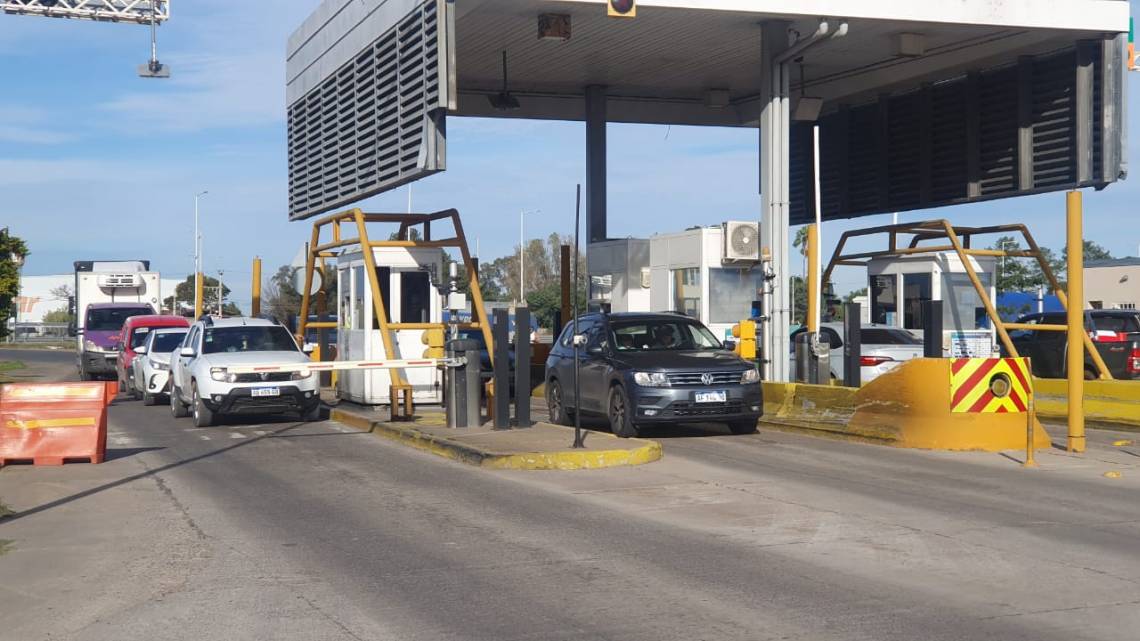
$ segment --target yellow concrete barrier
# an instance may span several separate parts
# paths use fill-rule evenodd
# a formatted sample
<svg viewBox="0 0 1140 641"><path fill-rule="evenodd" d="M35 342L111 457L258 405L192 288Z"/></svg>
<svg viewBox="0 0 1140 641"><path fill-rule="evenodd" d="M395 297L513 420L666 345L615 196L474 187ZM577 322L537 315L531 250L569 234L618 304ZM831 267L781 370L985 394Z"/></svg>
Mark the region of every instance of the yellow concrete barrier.
<svg viewBox="0 0 1140 641"><path fill-rule="evenodd" d="M1119 380L1089 380L1084 382L1084 414L1087 420L1116 423L1128 426L1140 427L1140 380L1127 381ZM1039 416L1054 418L1067 418L1068 405L1067 384L1064 379L1044 379L1034 378L1034 384L1037 394L1037 412Z"/></svg>
<svg viewBox="0 0 1140 641"><path fill-rule="evenodd" d="M951 361L947 359L914 359L859 388L771 383L765 383L765 420L794 427L875 441L900 447L952 450L981 450L992 451L1025 448L1027 417L1023 412L1003 411L999 413L953 412L951 402ZM1048 435L1037 422L1034 433L1036 447L1047 447L1050 443Z"/></svg>

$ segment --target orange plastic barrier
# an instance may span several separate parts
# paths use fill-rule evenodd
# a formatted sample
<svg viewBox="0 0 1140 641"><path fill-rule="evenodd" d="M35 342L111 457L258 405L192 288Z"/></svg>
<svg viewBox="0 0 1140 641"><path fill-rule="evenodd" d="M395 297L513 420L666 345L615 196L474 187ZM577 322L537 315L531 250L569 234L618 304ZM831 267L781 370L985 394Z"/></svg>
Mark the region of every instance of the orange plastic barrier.
<svg viewBox="0 0 1140 641"><path fill-rule="evenodd" d="M117 395L117 383L86 382L82 383L45 383L7 384L0 387L0 467L15 462L31 461L34 465L60 465L71 460L85 460L95 464L103 462L106 450L107 408Z"/></svg>

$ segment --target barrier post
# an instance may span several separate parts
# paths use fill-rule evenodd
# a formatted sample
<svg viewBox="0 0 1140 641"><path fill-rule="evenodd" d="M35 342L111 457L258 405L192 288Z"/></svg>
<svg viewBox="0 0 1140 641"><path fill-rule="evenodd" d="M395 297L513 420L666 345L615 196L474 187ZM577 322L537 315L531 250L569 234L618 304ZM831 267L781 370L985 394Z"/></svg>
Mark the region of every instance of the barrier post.
<svg viewBox="0 0 1140 641"><path fill-rule="evenodd" d="M509 330L508 309L496 308L493 313L492 339L493 359L493 384L494 394L493 423L494 429L510 429L510 393L510 363L508 334Z"/></svg>
<svg viewBox="0 0 1140 641"><path fill-rule="evenodd" d="M943 358L942 344L943 328L942 301L923 301L923 324L924 358Z"/></svg>
<svg viewBox="0 0 1140 641"><path fill-rule="evenodd" d="M202 316L203 308L203 290L204 286L203 275L201 272L196 272L195 275L194 311L194 319L197 320Z"/></svg>
<svg viewBox="0 0 1140 641"><path fill-rule="evenodd" d="M1083 399L1084 395L1084 332L1083 252L1082 193L1074 190L1067 193L1067 275L1068 279L1067 314L1068 433L1067 448L1068 452L1081 453L1086 449Z"/></svg>
<svg viewBox="0 0 1140 641"><path fill-rule="evenodd" d="M531 354L530 331L530 316L529 307L516 307L515 319L515 426L521 428L531 427L530 409L531 399L530 389Z"/></svg>
<svg viewBox="0 0 1140 641"><path fill-rule="evenodd" d="M844 346L844 385L848 387L861 387L861 305L857 303L846 303L844 310L844 323L845 327Z"/></svg>
<svg viewBox="0 0 1140 641"><path fill-rule="evenodd" d="M254 257L252 269L251 309L250 313L251 317L258 317L261 312L261 284L262 279L261 275L262 263L260 257Z"/></svg>

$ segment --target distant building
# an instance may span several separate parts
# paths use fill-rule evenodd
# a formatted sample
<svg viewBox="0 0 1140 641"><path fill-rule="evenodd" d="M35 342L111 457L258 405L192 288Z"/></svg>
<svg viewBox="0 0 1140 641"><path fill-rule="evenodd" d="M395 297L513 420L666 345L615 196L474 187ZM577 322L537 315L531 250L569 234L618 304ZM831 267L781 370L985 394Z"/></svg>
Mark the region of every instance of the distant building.
<svg viewBox="0 0 1140 641"><path fill-rule="evenodd" d="M17 313L11 322L23 326L36 326L44 324L44 318L48 312L68 309L69 302L67 298L54 295L53 291L65 286L74 291L75 281L75 274L58 274L60 275L24 276L20 278L20 291L15 300ZM181 279L162 279L160 287L163 297L172 295Z"/></svg>
<svg viewBox="0 0 1140 641"><path fill-rule="evenodd" d="M1140 258L1134 257L1089 261L1085 265L1084 289L1086 308L1101 309L1140 309Z"/></svg>

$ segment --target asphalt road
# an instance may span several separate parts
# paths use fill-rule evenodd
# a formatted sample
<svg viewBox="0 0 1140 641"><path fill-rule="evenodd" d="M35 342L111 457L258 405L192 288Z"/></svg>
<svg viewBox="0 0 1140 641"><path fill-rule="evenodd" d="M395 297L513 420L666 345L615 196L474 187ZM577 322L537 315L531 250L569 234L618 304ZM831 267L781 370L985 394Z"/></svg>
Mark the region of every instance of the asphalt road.
<svg viewBox="0 0 1140 641"><path fill-rule="evenodd" d="M303 425L288 421L197 429L167 411L123 400L112 407L109 463L58 468L12 467L0 471L0 499L17 513L0 524L0 639L163 640L465 639L512 640L580 639L1031 640L1134 639L1140 626L1140 451L1105 446L1112 434L1097 434L1095 450L1081 458L1042 453L1040 470L1024 470L1008 455L922 453L770 432L738 437L699 427L664 435L665 460L636 468L561 473L484 471L423 454L332 423ZM1107 470L1122 471L1123 478L1103 478Z"/></svg>

